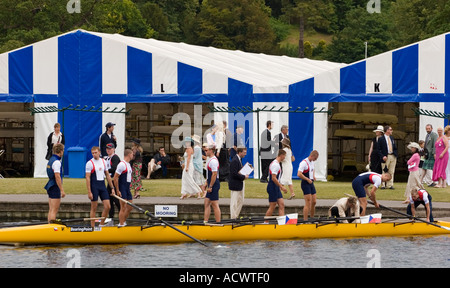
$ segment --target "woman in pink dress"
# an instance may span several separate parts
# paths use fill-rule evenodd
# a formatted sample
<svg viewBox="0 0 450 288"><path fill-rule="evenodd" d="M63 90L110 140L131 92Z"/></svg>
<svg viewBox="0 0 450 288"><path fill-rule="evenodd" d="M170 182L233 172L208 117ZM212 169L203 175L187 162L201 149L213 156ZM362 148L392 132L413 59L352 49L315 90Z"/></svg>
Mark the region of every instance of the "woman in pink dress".
<svg viewBox="0 0 450 288"><path fill-rule="evenodd" d="M438 138L435 144L435 163L433 169L433 175L432 180L439 183L434 187L438 188L442 188L446 187L446 169L448 162L449 155L448 154L448 150L449 146L448 139L443 133L443 127L437 128Z"/></svg>

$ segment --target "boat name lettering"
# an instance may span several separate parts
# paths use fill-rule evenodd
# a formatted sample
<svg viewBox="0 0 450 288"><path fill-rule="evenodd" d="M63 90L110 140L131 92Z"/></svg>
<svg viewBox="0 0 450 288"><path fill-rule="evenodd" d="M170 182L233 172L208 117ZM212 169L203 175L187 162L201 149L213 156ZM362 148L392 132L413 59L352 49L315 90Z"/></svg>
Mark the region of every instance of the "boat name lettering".
<svg viewBox="0 0 450 288"><path fill-rule="evenodd" d="M93 227L71 227L70 231L73 232L92 232L94 231Z"/></svg>

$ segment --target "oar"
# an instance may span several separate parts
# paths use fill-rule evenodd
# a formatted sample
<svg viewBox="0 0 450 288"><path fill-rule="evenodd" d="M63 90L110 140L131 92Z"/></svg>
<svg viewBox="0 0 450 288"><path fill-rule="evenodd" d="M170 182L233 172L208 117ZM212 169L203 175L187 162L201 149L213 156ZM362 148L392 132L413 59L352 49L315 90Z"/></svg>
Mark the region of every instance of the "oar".
<svg viewBox="0 0 450 288"><path fill-rule="evenodd" d="M203 245L207 247L209 246L205 243L182 231L175 227L171 224L155 216L147 210L145 210L142 208L118 196L114 194L111 194L112 196L129 205L145 215L152 218L157 220L161 222L180 233Z"/></svg>
<svg viewBox="0 0 450 288"><path fill-rule="evenodd" d="M51 224L61 224L73 222L78 222L96 220L101 220L105 218L106 217L98 217L96 218L82 218L66 219L62 220L60 219L56 219L51 221ZM0 228L6 228L17 227L26 226L37 225L48 224L48 221L38 221L40 222L23 223L19 224L15 224L0 226Z"/></svg>
<svg viewBox="0 0 450 288"><path fill-rule="evenodd" d="M450 231L450 228L436 224L432 222L429 222L420 218L416 217L413 216L402 212L379 204L379 207L390 211L407 217L410 218L414 218L412 219L417 220L439 228L445 229L449 231ZM369 201L366 201L370 204L375 205L373 202Z"/></svg>

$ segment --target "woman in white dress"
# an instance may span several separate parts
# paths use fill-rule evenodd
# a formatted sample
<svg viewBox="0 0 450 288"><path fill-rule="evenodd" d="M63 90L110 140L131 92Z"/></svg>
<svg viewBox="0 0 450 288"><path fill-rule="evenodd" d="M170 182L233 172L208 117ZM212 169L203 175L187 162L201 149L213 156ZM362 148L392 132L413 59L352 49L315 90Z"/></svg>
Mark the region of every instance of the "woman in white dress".
<svg viewBox="0 0 450 288"><path fill-rule="evenodd" d="M193 135L192 138L194 141L193 167L194 166L193 178L196 184L201 188L202 192L201 198L204 198L206 194L206 181L204 177L203 176L203 162L201 142L200 136L196 135Z"/></svg>
<svg viewBox="0 0 450 288"><path fill-rule="evenodd" d="M283 151L286 151L286 155L285 159L281 162L282 170L281 178L280 179L280 183L283 185L288 185L291 195L289 199L287 200L291 200L295 197L295 193L293 187L292 179L293 167L292 162L295 161L295 157L292 154L291 146L290 145L290 141L288 138L284 138L281 142Z"/></svg>
<svg viewBox="0 0 450 288"><path fill-rule="evenodd" d="M194 143L193 139L190 137L186 137L183 142L185 147L185 151L184 155L185 163L182 175L181 195L180 199L184 199L196 195L200 199L202 190L201 189L194 180L193 176L194 172L194 165L193 161L194 151L193 149Z"/></svg>

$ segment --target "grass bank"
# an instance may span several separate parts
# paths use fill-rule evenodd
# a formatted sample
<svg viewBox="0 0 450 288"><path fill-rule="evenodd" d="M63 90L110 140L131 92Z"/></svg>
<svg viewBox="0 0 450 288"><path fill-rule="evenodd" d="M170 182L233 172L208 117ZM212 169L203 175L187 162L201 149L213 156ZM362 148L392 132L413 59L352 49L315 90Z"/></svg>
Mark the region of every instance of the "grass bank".
<svg viewBox="0 0 450 288"><path fill-rule="evenodd" d="M22 178L7 178L5 179L0 179L0 194L45 194L44 187L48 179ZM142 180L145 191L140 192L142 196L157 197L180 197L181 179L157 179L155 180ZM350 182L345 182L332 181L328 182L316 182L317 197L323 199L338 199L344 196L344 193L354 194ZM267 198L266 185L258 180L248 179L246 183L245 193L247 198ZM404 194L406 183L395 183L395 190L385 189L387 190L378 190L377 195L377 199L382 200L404 200ZM64 187L66 194L87 194L86 183L84 179L78 179L64 178ZM435 188L427 188L433 198L433 201L444 202L450 202L450 188L439 189ZM300 180L293 180L295 194L297 198L302 198L303 196L300 186ZM230 194L227 183L221 183L220 197L229 198Z"/></svg>

